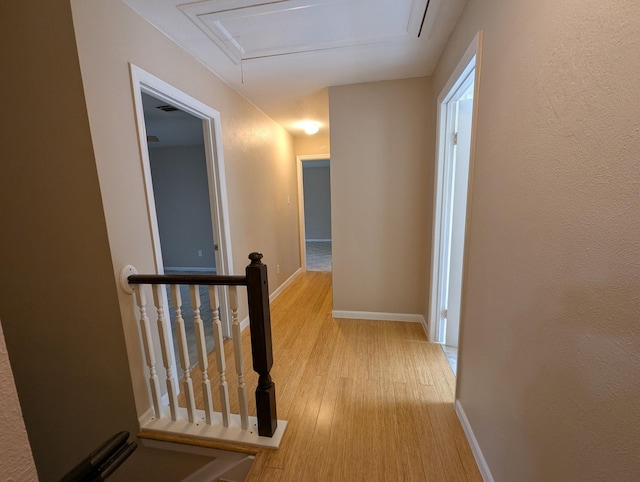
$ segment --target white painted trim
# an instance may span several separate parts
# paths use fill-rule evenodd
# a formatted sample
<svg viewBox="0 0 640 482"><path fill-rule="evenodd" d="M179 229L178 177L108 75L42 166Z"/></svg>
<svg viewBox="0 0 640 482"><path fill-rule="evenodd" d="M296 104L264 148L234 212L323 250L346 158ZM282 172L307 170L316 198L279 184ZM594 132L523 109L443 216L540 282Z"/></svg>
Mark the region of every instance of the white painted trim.
<svg viewBox="0 0 640 482"><path fill-rule="evenodd" d="M247 315L240 323L240 328L241 332L247 328L249 326L250 322L249 316Z"/></svg>
<svg viewBox="0 0 640 482"><path fill-rule="evenodd" d="M473 178L474 180L478 115L479 95L481 82L482 60L483 32L479 31L474 40L476 49L475 56L474 77L474 92L472 116L472 124L469 159L469 181L468 181L465 235L463 255L463 267L461 293L461 300L464 300L466 290L467 278L470 229L472 214ZM466 318L465 306L462 302L460 310L459 341L458 346L458 360L460 360L464 349L463 337ZM456 400L459 390L463 368L462 363L458 363L456 371Z"/></svg>
<svg viewBox="0 0 640 482"><path fill-rule="evenodd" d="M494 482L494 479L485 458L479 445L469 421L459 399L456 399L454 405L455 411L459 419L468 441L482 477L485 482Z"/></svg>
<svg viewBox="0 0 640 482"><path fill-rule="evenodd" d="M164 273L151 175L150 163L146 139L146 130L141 93L144 92L173 105L203 121L203 133L209 180L210 198L212 205L212 225L219 247L216 253L216 263L218 274L233 274L232 247L230 235L229 216L226 188L224 157L222 145L221 118L219 112L130 62L130 70L143 171L150 223L153 241L156 272L160 274ZM230 333L230 313L227 293L223 292L220 298L221 311L223 315L223 329L227 337Z"/></svg>
<svg viewBox="0 0 640 482"><path fill-rule="evenodd" d="M294 273L277 288L271 293L269 297L269 301L272 302L281 294L284 289L288 286L303 272L302 268L298 268Z"/></svg>
<svg viewBox="0 0 640 482"><path fill-rule="evenodd" d="M298 200L299 228L300 264L302 271L306 271L306 239L305 228L304 205L303 171L303 162L307 161L322 160L330 160L330 155L327 153L324 154L310 155L296 155L297 169Z"/></svg>
<svg viewBox="0 0 640 482"><path fill-rule="evenodd" d="M421 322L425 335L429 341L429 326L427 321L425 317L421 315Z"/></svg>
<svg viewBox="0 0 640 482"><path fill-rule="evenodd" d="M269 296L270 303L274 301L282 292L286 287L290 284L303 272L302 268L299 268ZM250 322L248 315L240 323L240 327L241 331L248 327Z"/></svg>
<svg viewBox="0 0 640 482"><path fill-rule="evenodd" d="M258 436L257 418L249 416L249 430L242 430L241 425L240 415L231 414L228 428L222 426L222 416L218 411L213 414L217 417L210 426L205 424L205 414L203 410L195 410L195 417L200 423L188 423L187 409L178 407L178 419L174 422L169 415L157 418L149 412L139 419L140 429L152 432L175 434L185 436L191 436L211 440L230 442L275 449L279 447L288 422L278 419L276 431L272 437Z"/></svg>
<svg viewBox="0 0 640 482"><path fill-rule="evenodd" d="M471 195L472 168L475 154L475 143L477 123L477 112L479 85L480 61L482 42L482 32L478 32L465 52L440 93L437 100L437 112L436 155L433 222L432 243L432 255L428 320L429 330L428 337L431 342L441 342L441 333L439 333L439 305L441 296L439 279L442 244L441 228L443 212L442 195L441 193L445 175L442 162L445 157L446 141L446 130L442 129L445 105L456 93L457 84L462 83L462 79L466 78L465 71L475 67L474 101L471 140L469 183L467 198L467 226L469 221L470 211L469 207ZM465 230L465 253L467 248L466 238L469 230ZM466 270L466 263L463 262L463 274ZM475 56L475 61L471 67L470 65Z"/></svg>
<svg viewBox="0 0 640 482"><path fill-rule="evenodd" d="M351 311L333 310L332 314L333 318L366 320L385 321L411 322L416 323L421 323L424 327L425 321L424 316L421 314L393 313L377 312Z"/></svg>
<svg viewBox="0 0 640 482"><path fill-rule="evenodd" d="M389 40L402 41L406 38L416 38L420 31L424 12L428 4L428 0L413 0L406 28L383 36L373 36L373 38L350 36L330 39L321 37L316 41L287 44L259 44L254 47L248 46L238 38L234 38L225 27L228 21L233 22L240 15L250 18L261 15L282 14L293 10L306 8L309 4L307 0L298 0L262 2L229 0L205 0L176 6L221 50L236 65L241 64L243 60L250 60L322 50L355 47ZM333 1L322 0L313 2L316 7ZM205 21L205 17L210 21Z"/></svg>
<svg viewBox="0 0 640 482"><path fill-rule="evenodd" d="M474 56L476 56L479 51L482 38L482 32L478 32L460 59L456 67L451 74L440 93L438 97L438 104L445 103L456 93L454 88L467 69Z"/></svg>

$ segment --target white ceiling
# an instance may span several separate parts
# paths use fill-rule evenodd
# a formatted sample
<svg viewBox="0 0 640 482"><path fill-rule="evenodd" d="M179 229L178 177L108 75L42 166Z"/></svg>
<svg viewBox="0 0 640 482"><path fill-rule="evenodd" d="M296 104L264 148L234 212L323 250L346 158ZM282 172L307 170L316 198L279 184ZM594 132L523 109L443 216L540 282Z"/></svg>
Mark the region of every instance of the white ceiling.
<svg viewBox="0 0 640 482"><path fill-rule="evenodd" d="M123 0L140 14L198 59L211 70L295 135L304 135L296 123L303 120L312 120L321 123L321 132L328 128L328 86L431 75L466 0L207 0L185 4L178 0Z"/></svg>
<svg viewBox="0 0 640 482"><path fill-rule="evenodd" d="M204 144L203 127L203 120L170 105L165 102L143 92L142 99L144 117L147 136L158 138L148 143L148 148L157 148L202 145Z"/></svg>

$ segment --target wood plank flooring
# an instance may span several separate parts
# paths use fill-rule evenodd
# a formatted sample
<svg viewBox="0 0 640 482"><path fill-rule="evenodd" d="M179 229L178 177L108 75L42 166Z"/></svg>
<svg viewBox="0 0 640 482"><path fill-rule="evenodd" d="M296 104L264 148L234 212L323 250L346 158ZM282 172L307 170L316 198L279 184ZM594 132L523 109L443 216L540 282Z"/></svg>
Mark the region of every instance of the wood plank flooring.
<svg viewBox="0 0 640 482"><path fill-rule="evenodd" d="M246 481L482 481L475 462L453 407L455 379L440 346L428 342L421 326L415 323L332 319L331 272L307 272L300 275L271 305L274 364L272 375L275 382L279 418L289 422L279 450L260 450ZM245 330L243 340L250 415L255 415L254 391L257 384L257 375L251 371L249 331ZM233 399L237 386L232 352L230 346L227 355L229 389ZM209 372L216 393L217 375L213 358ZM197 389L199 374L192 374ZM214 406L219 408L219 399L214 399ZM237 413L237 403L231 408Z"/></svg>

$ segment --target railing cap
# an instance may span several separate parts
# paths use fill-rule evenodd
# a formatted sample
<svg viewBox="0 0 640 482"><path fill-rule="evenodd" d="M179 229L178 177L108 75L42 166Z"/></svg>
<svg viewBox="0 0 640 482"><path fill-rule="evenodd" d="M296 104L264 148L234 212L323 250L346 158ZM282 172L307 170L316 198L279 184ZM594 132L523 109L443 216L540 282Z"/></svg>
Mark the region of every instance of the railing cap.
<svg viewBox="0 0 640 482"><path fill-rule="evenodd" d="M262 264L261 259L263 258L263 254L258 252L251 252L248 257L251 261L251 265L258 265Z"/></svg>

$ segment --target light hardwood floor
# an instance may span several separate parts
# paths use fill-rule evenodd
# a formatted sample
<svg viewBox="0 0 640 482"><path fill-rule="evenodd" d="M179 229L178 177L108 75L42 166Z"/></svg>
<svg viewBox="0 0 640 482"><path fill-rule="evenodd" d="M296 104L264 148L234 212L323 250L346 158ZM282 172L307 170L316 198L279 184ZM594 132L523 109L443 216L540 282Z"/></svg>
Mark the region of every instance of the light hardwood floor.
<svg viewBox="0 0 640 482"><path fill-rule="evenodd" d="M289 421L279 450L259 450L247 481L482 481L462 429L453 409L454 377L440 346L428 342L420 324L412 323L332 319L331 273L307 272L299 276L271 305L274 364L272 376L276 384L278 418ZM250 401L250 414L256 414L253 396L258 376L251 371L249 333L246 329L243 335L246 378ZM234 364L229 346L227 361L231 395L236 391ZM212 383L217 382L216 368L210 368ZM194 382L199 374L193 373Z"/></svg>

